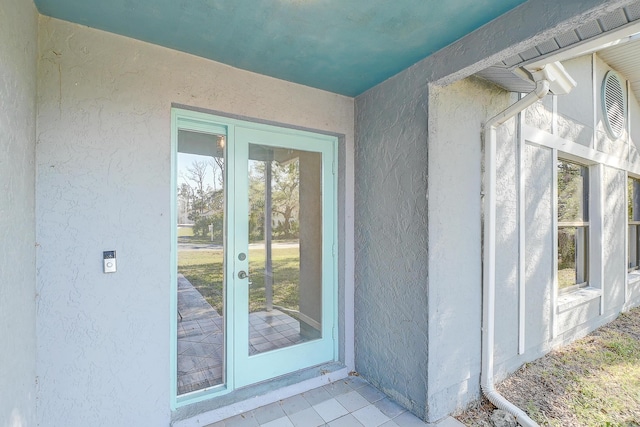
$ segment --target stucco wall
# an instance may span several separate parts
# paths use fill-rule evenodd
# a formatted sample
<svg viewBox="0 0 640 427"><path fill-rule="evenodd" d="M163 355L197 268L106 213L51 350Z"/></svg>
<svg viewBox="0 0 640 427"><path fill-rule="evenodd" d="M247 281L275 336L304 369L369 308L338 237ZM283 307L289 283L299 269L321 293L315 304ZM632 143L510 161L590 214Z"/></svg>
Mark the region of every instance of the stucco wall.
<svg viewBox="0 0 640 427"><path fill-rule="evenodd" d="M427 88L422 76L410 69L367 92L356 100L355 203L355 236L356 240L355 263L355 323L356 369L368 380L419 416L425 416L427 393L427 277Z"/></svg>
<svg viewBox="0 0 640 427"><path fill-rule="evenodd" d="M603 181L604 190L603 195L603 207L605 213L603 219L603 264L604 283L603 296L604 306L603 315L615 315L625 303L625 283L627 279L626 268L626 250L625 243L627 235L627 209L626 200L627 186L625 171L605 166Z"/></svg>
<svg viewBox="0 0 640 427"><path fill-rule="evenodd" d="M544 97L536 102L524 111L524 122L528 125L534 126L547 132L552 132L552 126L553 116L552 112L553 104L552 97Z"/></svg>
<svg viewBox="0 0 640 427"><path fill-rule="evenodd" d="M556 237L553 228L553 206L555 202L553 198L553 169L555 165L551 149L531 144L525 144L524 152L525 212L525 276L525 292L526 310L524 331L525 335L525 349L536 354L536 348L552 338L552 316L553 308L551 302L553 279L551 275L553 270L553 241ZM501 312L496 312L496 318L501 318ZM497 287L496 294L501 293L501 287ZM509 356L513 357L518 353L512 352ZM504 357L496 362L504 362Z"/></svg>
<svg viewBox="0 0 640 427"><path fill-rule="evenodd" d="M482 152L481 129L484 121L508 106L513 97L495 86L478 79L470 78L445 87L431 87L429 102L429 260L429 369L428 420L436 420L465 404L479 393L482 281L481 256L481 212ZM514 243L514 222L507 213L515 208L514 192L507 190L506 186L498 186L502 194L512 202L499 207L497 216L506 221L498 239L501 252L512 252ZM515 293L515 279L512 266L501 262L497 269L497 276L511 284L501 289L506 294L496 304L508 311L513 311L504 305L506 296ZM500 146L498 163L504 171L511 162L509 158L510 147ZM506 319L497 325L508 340L513 340L509 332L514 322ZM499 133L505 141L514 138L514 120ZM513 346L512 341L503 341L499 346ZM505 180L514 180L513 174L506 173Z"/></svg>
<svg viewBox="0 0 640 427"><path fill-rule="evenodd" d="M574 78L579 85L567 95L557 96L557 113L558 135L567 140L589 147L593 146L594 112L593 104L592 69L592 57L588 55L563 62L564 69ZM548 100L552 97L546 97Z"/></svg>
<svg viewBox="0 0 640 427"><path fill-rule="evenodd" d="M35 270L36 249L35 230L35 172L37 13L32 1L16 0L6 0L0 8L0 104L0 181L2 186L0 196L0 426L35 426L36 376Z"/></svg>
<svg viewBox="0 0 640 427"><path fill-rule="evenodd" d="M37 155L37 232L39 247L37 286L40 297L38 305L38 373L40 377L38 419L41 426L169 425L170 420L169 397L170 233L171 190L170 185L170 108L175 103L346 135L347 164L353 140L353 100L348 98L243 71L175 51L53 19L40 18L38 78L39 124ZM118 273L102 274L102 250L117 250Z"/></svg>

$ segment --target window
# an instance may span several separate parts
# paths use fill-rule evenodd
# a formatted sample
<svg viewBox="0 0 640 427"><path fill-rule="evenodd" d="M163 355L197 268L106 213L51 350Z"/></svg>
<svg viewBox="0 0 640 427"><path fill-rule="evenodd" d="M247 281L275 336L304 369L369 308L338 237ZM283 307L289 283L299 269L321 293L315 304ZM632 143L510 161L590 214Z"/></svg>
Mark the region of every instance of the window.
<svg viewBox="0 0 640 427"><path fill-rule="evenodd" d="M628 181L628 271L638 270L640 267L640 180L633 178L629 178Z"/></svg>
<svg viewBox="0 0 640 427"><path fill-rule="evenodd" d="M559 291L566 292L588 285L589 231L589 180L588 167L560 159L557 163L557 186L558 228L557 236L558 244L558 265L557 278Z"/></svg>

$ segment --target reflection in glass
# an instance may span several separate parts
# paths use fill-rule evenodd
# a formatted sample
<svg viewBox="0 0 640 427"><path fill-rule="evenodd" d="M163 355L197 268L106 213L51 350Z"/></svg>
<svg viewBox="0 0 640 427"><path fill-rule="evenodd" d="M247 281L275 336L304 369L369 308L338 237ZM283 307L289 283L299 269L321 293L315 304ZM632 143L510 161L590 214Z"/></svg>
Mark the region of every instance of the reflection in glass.
<svg viewBox="0 0 640 427"><path fill-rule="evenodd" d="M322 154L297 150L249 144L249 278L249 354L252 355L321 338L322 286Z"/></svg>
<svg viewBox="0 0 640 427"><path fill-rule="evenodd" d="M224 327L225 304L224 297L225 282L224 277L225 176L224 135L219 135L180 130L178 134L177 177L177 200L178 296L178 336L177 345L178 395L218 385L224 383L225 346Z"/></svg>
<svg viewBox="0 0 640 427"><path fill-rule="evenodd" d="M588 206L588 169L584 166L564 161L558 161L558 222L589 221Z"/></svg>
<svg viewBox="0 0 640 427"><path fill-rule="evenodd" d="M588 236L588 227L559 227L558 232L558 288L561 290L579 284L587 283L588 277L588 264L587 260Z"/></svg>
<svg viewBox="0 0 640 427"><path fill-rule="evenodd" d="M629 271L640 269L640 180L633 178L628 178L628 267Z"/></svg>
<svg viewBox="0 0 640 427"><path fill-rule="evenodd" d="M563 290L579 285L586 285L588 280L588 254L589 206L588 199L589 191L588 170L585 166L565 161L560 159L557 164L557 170L558 242L558 289Z"/></svg>

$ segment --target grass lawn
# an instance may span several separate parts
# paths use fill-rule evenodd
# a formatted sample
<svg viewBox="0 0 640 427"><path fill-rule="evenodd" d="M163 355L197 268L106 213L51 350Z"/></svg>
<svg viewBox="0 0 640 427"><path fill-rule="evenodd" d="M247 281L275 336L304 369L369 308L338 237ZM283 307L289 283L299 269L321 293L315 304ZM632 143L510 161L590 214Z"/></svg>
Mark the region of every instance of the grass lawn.
<svg viewBox="0 0 640 427"><path fill-rule="evenodd" d="M219 313L223 314L223 250L205 250L179 251L178 258L178 272L184 275L194 286ZM279 248L275 246L272 251L273 279L273 304L294 310L298 310L299 248ZM249 249L249 269L250 279L252 283L249 290L250 311L256 311L261 309L265 306L264 271L265 254L263 249Z"/></svg>
<svg viewBox="0 0 640 427"><path fill-rule="evenodd" d="M542 358L526 365L497 386L498 391L509 400L527 412L529 416L542 426L582 426L625 427L640 426L640 307L620 315L618 319L569 345L548 354ZM484 399L456 418L468 426L486 426L494 406Z"/></svg>
<svg viewBox="0 0 640 427"><path fill-rule="evenodd" d="M177 227L177 236L180 237L189 237L193 236L193 227L190 227L181 226Z"/></svg>
<svg viewBox="0 0 640 427"><path fill-rule="evenodd" d="M193 227L179 226L177 230L178 243L213 243L222 244L221 238L216 239L212 242L210 236L195 236L193 233Z"/></svg>

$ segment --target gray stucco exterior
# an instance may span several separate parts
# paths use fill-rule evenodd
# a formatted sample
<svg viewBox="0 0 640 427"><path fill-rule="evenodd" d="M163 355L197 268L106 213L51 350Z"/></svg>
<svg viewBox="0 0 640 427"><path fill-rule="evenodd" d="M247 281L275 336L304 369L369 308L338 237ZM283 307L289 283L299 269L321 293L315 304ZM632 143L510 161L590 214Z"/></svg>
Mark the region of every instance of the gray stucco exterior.
<svg viewBox="0 0 640 427"><path fill-rule="evenodd" d="M35 224L35 184L36 103L37 25L37 12L32 2L10 0L3 3L0 9L0 104L0 217L0 345L0 423L4 426L34 426L36 419L36 351L35 272L36 253Z"/></svg>
<svg viewBox="0 0 640 427"><path fill-rule="evenodd" d="M513 98L509 93L478 79L470 78L443 88L434 86L430 91L429 108L429 239L429 381L428 420L442 419L452 408L464 405L465 396L479 393L481 299L482 295L481 224L482 147L480 132L483 121L496 114L510 104ZM513 140L513 121L509 121L499 133L501 139ZM511 275L512 265L498 263L497 275L502 280ZM506 334L511 326L508 322L498 322L499 333ZM509 250L514 243L500 239L500 252ZM509 156L502 152L498 164L509 165ZM504 210L499 209L497 217L507 219ZM515 229L513 223L505 222L505 229ZM506 307L500 297L497 302L498 307ZM512 132L503 132L506 127Z"/></svg>
<svg viewBox="0 0 640 427"><path fill-rule="evenodd" d="M355 287L356 369L370 381L393 398L423 417L427 398L428 323L427 260L428 228L427 223L427 86L419 74L407 71L370 91L358 99L356 110L356 141L355 167L356 218Z"/></svg>

